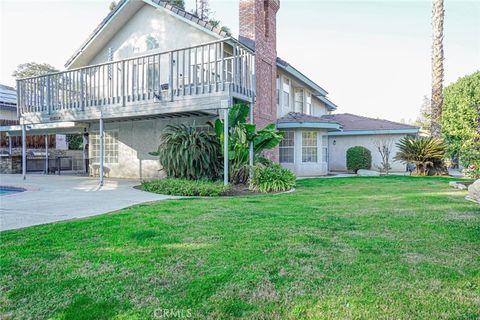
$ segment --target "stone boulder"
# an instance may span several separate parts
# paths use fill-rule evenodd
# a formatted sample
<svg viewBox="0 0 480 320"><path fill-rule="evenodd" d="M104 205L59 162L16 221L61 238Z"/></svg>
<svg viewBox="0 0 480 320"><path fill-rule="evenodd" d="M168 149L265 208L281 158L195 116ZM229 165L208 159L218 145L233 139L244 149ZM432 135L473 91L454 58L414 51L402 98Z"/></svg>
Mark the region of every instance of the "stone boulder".
<svg viewBox="0 0 480 320"><path fill-rule="evenodd" d="M357 171L357 175L360 176L380 176L380 173L377 171L371 170L367 170L361 169Z"/></svg>
<svg viewBox="0 0 480 320"><path fill-rule="evenodd" d="M454 182L449 182L449 186L450 186L457 189L463 190L467 189L467 186L464 184L460 182L456 182L456 181Z"/></svg>
<svg viewBox="0 0 480 320"><path fill-rule="evenodd" d="M480 179L477 179L474 183L469 186L468 189L469 194L467 197L467 199L476 202L480 204Z"/></svg>

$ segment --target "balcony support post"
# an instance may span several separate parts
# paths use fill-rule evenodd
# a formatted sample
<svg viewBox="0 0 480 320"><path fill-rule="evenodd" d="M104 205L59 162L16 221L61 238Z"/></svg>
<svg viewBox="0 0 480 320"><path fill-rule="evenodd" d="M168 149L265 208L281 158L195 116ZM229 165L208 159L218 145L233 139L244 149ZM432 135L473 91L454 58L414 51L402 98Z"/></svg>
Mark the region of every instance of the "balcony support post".
<svg viewBox="0 0 480 320"><path fill-rule="evenodd" d="M100 117L99 122L99 133L100 153L99 157L100 157L99 177L99 185L102 187L104 184L104 124L103 119L104 118Z"/></svg>
<svg viewBox="0 0 480 320"><path fill-rule="evenodd" d="M22 165L22 176L23 180L26 180L26 163L27 165L26 156L26 125L24 124L22 124Z"/></svg>
<svg viewBox="0 0 480 320"><path fill-rule="evenodd" d="M9 152L9 155L12 156L12 140L10 135L8 135Z"/></svg>
<svg viewBox="0 0 480 320"><path fill-rule="evenodd" d="M254 147L253 142L252 140L249 144L249 179L250 181L253 179L253 175L254 157ZM249 118L249 122L250 124L254 124L254 120L253 118L254 114L253 112L254 104L254 100L253 98L251 104L250 102Z"/></svg>
<svg viewBox="0 0 480 320"><path fill-rule="evenodd" d="M169 69L169 85L170 97L170 101L174 101L174 97L173 78L173 74L174 70L173 61L173 54L171 51L169 54L170 71Z"/></svg>
<svg viewBox="0 0 480 320"><path fill-rule="evenodd" d="M224 157L224 185L228 185L229 183L229 166L228 153L229 147L228 143L229 139L229 110L230 109L227 108L223 109L224 117L224 151L223 149Z"/></svg>
<svg viewBox="0 0 480 320"><path fill-rule="evenodd" d="M49 172L49 164L48 147L48 136L47 134L43 137L45 137L45 174L49 175L48 174Z"/></svg>

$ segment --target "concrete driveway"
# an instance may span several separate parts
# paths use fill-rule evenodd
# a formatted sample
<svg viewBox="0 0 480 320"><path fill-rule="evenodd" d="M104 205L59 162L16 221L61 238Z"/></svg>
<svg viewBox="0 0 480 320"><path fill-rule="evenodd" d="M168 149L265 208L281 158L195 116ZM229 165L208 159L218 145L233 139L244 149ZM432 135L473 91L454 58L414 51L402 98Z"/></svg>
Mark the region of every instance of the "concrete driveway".
<svg viewBox="0 0 480 320"><path fill-rule="evenodd" d="M141 203L175 198L176 197L158 195L141 191L132 187L139 184L138 181L110 179L106 180L103 187L99 188L97 179L85 177L32 174L27 176L27 180L23 181L20 175L13 175L1 174L0 179L0 186L24 187L28 191L9 195L0 196L0 231L15 229L42 224L97 215L121 209L133 205Z"/></svg>

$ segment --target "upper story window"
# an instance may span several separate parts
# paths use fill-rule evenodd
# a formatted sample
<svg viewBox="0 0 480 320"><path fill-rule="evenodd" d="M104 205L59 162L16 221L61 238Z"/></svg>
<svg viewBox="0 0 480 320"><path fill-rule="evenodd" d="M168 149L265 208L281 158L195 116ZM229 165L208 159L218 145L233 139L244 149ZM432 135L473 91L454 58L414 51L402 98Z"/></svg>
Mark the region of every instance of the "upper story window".
<svg viewBox="0 0 480 320"><path fill-rule="evenodd" d="M318 157L317 136L317 132L315 131L303 131L302 134L302 162L307 162L314 163L318 162Z"/></svg>
<svg viewBox="0 0 480 320"><path fill-rule="evenodd" d="M290 108L290 80L288 79L284 79L283 86L283 104L286 109Z"/></svg>
<svg viewBox="0 0 480 320"><path fill-rule="evenodd" d="M281 80L279 76L277 74L276 83L276 95L277 105L280 105L280 86Z"/></svg>
<svg viewBox="0 0 480 320"><path fill-rule="evenodd" d="M145 41L146 47L147 50L151 50L159 48L159 44L157 39L150 35L150 36L147 37Z"/></svg>
<svg viewBox="0 0 480 320"><path fill-rule="evenodd" d="M312 97L310 93L309 92L306 96L306 102L305 109L305 113L309 115L312 115Z"/></svg>
<svg viewBox="0 0 480 320"><path fill-rule="evenodd" d="M302 89L295 89L295 111L302 112L304 111L304 90Z"/></svg>
<svg viewBox="0 0 480 320"><path fill-rule="evenodd" d="M281 142L279 147L280 157L280 163L294 163L294 131L285 131L284 139Z"/></svg>

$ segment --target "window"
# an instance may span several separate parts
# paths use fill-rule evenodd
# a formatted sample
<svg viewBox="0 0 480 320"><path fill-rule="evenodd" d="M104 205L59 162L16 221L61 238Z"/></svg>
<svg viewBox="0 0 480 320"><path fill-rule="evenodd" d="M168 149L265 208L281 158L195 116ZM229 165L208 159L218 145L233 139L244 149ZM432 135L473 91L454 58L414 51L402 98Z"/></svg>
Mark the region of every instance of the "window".
<svg viewBox="0 0 480 320"><path fill-rule="evenodd" d="M280 86L281 80L279 76L277 74L276 83L276 95L277 105L280 105Z"/></svg>
<svg viewBox="0 0 480 320"><path fill-rule="evenodd" d="M158 40L154 37L150 35L146 38L145 42L147 51L148 50L151 50L159 48L159 45Z"/></svg>
<svg viewBox="0 0 480 320"><path fill-rule="evenodd" d="M312 103L311 94L307 94L306 99L306 105L305 112L307 115L311 115L312 113Z"/></svg>
<svg viewBox="0 0 480 320"><path fill-rule="evenodd" d="M285 131L285 135L283 140L281 142L279 147L280 151L280 163L294 163L294 132L292 131Z"/></svg>
<svg viewBox="0 0 480 320"><path fill-rule="evenodd" d="M104 131L104 163L118 163L118 131ZM90 135L91 153L92 163L100 163L100 138L99 133L94 133Z"/></svg>
<svg viewBox="0 0 480 320"><path fill-rule="evenodd" d="M328 137L324 135L323 137L322 135L322 159L324 163L328 163Z"/></svg>
<svg viewBox="0 0 480 320"><path fill-rule="evenodd" d="M283 104L285 108L289 109L290 105L290 81L289 79L285 79L283 85Z"/></svg>
<svg viewBox="0 0 480 320"><path fill-rule="evenodd" d="M302 162L317 162L317 152L318 154L317 145L317 132L313 131L303 131L302 134Z"/></svg>
<svg viewBox="0 0 480 320"><path fill-rule="evenodd" d="M304 100L304 93L303 89L296 89L295 92L295 111L299 112L303 112Z"/></svg>

